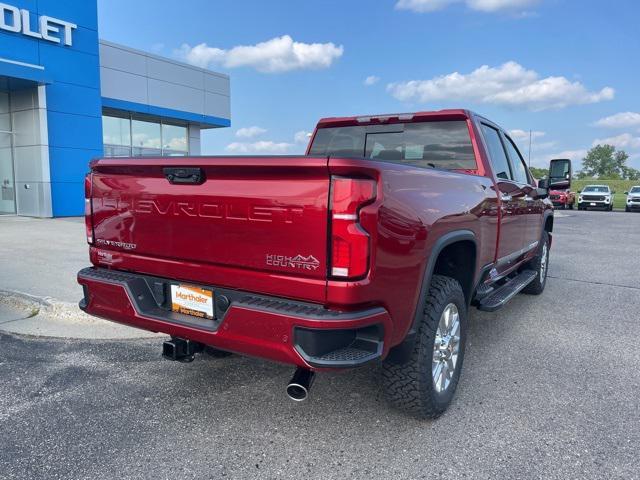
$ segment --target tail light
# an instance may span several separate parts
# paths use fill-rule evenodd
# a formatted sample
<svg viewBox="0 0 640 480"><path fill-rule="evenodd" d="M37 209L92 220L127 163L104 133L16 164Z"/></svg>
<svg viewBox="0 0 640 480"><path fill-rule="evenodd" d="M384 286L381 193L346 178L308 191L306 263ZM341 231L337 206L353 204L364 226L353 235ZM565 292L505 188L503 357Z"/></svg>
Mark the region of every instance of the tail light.
<svg viewBox="0 0 640 480"><path fill-rule="evenodd" d="M333 176L331 180L331 253L330 272L332 277L343 279L352 279L363 277L369 269L370 237L360 224L359 212L362 207L375 199L376 191L376 182L369 179L358 179Z"/></svg>
<svg viewBox="0 0 640 480"><path fill-rule="evenodd" d="M85 215L85 225L87 242L92 245L94 241L93 229L92 206L91 193L92 195L92 174L88 173L85 177L84 185L85 201L85 207L84 211Z"/></svg>

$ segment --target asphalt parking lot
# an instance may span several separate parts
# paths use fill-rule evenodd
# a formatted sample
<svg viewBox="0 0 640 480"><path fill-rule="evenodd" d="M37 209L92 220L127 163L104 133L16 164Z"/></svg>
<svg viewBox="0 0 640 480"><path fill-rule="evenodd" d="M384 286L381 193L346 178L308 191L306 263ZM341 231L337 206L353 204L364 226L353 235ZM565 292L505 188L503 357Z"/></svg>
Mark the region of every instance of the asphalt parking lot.
<svg viewBox="0 0 640 480"><path fill-rule="evenodd" d="M378 478L638 478L640 474L640 282L640 214L562 211L556 222L547 290L539 297L520 295L501 311L489 314L472 310L471 330L462 378L453 405L445 415L434 421L418 421L388 407L379 392L375 366L341 374L319 375L307 403L294 404L283 393L293 368L235 356L216 360L203 356L190 364L162 361L159 340L96 341L44 339L0 334L0 478Z"/></svg>

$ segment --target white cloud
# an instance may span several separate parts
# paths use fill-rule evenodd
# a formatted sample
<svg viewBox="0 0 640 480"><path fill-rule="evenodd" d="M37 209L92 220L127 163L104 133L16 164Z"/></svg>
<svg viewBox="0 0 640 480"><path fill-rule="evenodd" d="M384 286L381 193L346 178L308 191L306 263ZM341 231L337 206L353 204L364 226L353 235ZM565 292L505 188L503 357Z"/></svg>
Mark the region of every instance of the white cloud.
<svg viewBox="0 0 640 480"><path fill-rule="evenodd" d="M634 136L629 133L624 133L617 136L594 140L592 146L600 145L606 145L604 144L612 145L618 149L622 149L627 148L636 149L640 148L640 137Z"/></svg>
<svg viewBox="0 0 640 480"><path fill-rule="evenodd" d="M380 77L373 75L367 77L366 78L363 83L364 83L365 86L371 86L377 83L380 79Z"/></svg>
<svg viewBox="0 0 640 480"><path fill-rule="evenodd" d="M531 148L531 152L535 157L538 152L548 150L556 147L557 142L555 141L540 142L539 140L547 134L542 131L531 131L531 147L529 144L529 132L521 129L513 129L508 132L511 137L517 144L521 153L522 153L526 160L529 155L529 148Z"/></svg>
<svg viewBox="0 0 640 480"><path fill-rule="evenodd" d="M532 6L539 2L536 0L466 0L468 7L474 10L486 12L493 12L501 10L516 10Z"/></svg>
<svg viewBox="0 0 640 480"><path fill-rule="evenodd" d="M313 133L309 132L302 130L303 131L299 131L294 134L294 139L295 143L300 143L307 144L309 140L312 134Z"/></svg>
<svg viewBox="0 0 640 480"><path fill-rule="evenodd" d="M494 12L504 10L517 10L537 4L540 0L398 0L396 4L396 9L413 11L419 13L424 13L442 10L456 3L463 3L469 8L476 11L487 12Z"/></svg>
<svg viewBox="0 0 640 480"><path fill-rule="evenodd" d="M289 143L281 142L283 143L278 143L271 141L260 141L252 143L246 142L234 142L226 146L226 150L233 153L242 154L248 154L252 153L261 154L283 154L288 152L293 145Z"/></svg>
<svg viewBox="0 0 640 480"><path fill-rule="evenodd" d="M610 128L624 128L631 127L640 126L640 113L632 112L623 112L608 116L600 119L593 124L596 126Z"/></svg>
<svg viewBox="0 0 640 480"><path fill-rule="evenodd" d="M256 126L247 127L241 128L236 131L235 135L240 138L252 138L263 134L267 132L267 130L263 128Z"/></svg>
<svg viewBox="0 0 640 480"><path fill-rule="evenodd" d="M293 143L285 142L277 142L269 140L264 140L252 142L248 141L244 142L234 142L229 144L224 148L229 152L236 154L289 154L304 153L304 147L307 145L312 133L304 130L299 130L293 136ZM259 135L268 130L257 127L249 127L247 133L239 134L242 128L235 134L239 137L246 138L252 138L254 136L252 129L260 130Z"/></svg>
<svg viewBox="0 0 640 480"><path fill-rule="evenodd" d="M387 89L396 99L407 102L411 101L424 103L441 101L454 102L472 102L502 105L512 107L523 107L536 111L562 108L572 105L595 103L612 99L615 92L608 86L598 91L588 91L584 85L579 82L571 82L564 77L551 76L542 79L536 71L526 69L518 63L511 61L498 67L482 66L467 74L463 74L456 72L426 80L413 80L388 84Z"/></svg>
<svg viewBox="0 0 640 480"><path fill-rule="evenodd" d="M337 46L333 43L315 43L311 44L295 41L288 35L283 35L255 45L241 46L236 46L228 50L208 46L205 42L193 47L184 43L177 54L190 63L202 67L207 67L211 65L221 65L226 68L251 67L262 73L277 73L303 69L317 69L328 68L338 58L342 56L344 50L343 46Z"/></svg>
<svg viewBox="0 0 640 480"><path fill-rule="evenodd" d="M518 142L519 141L529 140L530 136L530 132L520 129L513 129L509 131L509 135L510 134L514 141ZM539 131L531 131L531 139L534 140L541 137L545 135L545 132Z"/></svg>
<svg viewBox="0 0 640 480"><path fill-rule="evenodd" d="M457 3L461 0L399 0L396 4L395 8L401 10L410 10L419 13L423 13L441 10L455 3Z"/></svg>
<svg viewBox="0 0 640 480"><path fill-rule="evenodd" d="M554 141L549 141L547 142L532 142L532 149L533 151L544 150L548 150L556 147L558 142Z"/></svg>

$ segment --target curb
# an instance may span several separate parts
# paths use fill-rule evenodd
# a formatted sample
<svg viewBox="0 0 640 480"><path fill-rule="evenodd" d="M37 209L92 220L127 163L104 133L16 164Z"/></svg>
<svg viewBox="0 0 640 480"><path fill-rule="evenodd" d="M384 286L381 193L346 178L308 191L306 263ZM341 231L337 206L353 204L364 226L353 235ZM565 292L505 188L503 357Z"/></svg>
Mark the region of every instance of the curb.
<svg viewBox="0 0 640 480"><path fill-rule="evenodd" d="M0 332L11 333L30 336L74 339L98 339L105 340L142 339L160 337L165 335L134 328L94 317L83 312L76 303L58 301L51 297L39 297L23 292L0 289L0 307L5 306L16 312L16 318L3 321L0 325Z"/></svg>
<svg viewBox="0 0 640 480"><path fill-rule="evenodd" d="M80 319L84 316L87 316L75 303L58 301L51 297L39 297L24 292L0 289L0 304L8 304L13 307L32 310L32 316L43 314L57 318L76 318Z"/></svg>

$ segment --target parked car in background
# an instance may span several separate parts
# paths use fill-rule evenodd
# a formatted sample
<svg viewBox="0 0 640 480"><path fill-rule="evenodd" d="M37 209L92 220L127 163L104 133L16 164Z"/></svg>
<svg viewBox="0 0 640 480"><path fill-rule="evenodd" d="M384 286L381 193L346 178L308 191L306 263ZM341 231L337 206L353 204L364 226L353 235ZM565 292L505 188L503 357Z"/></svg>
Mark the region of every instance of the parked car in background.
<svg viewBox="0 0 640 480"><path fill-rule="evenodd" d="M587 185L583 190L579 192L578 207L579 210L587 210L590 208L595 208L602 209L606 211L610 211L613 210L613 196L615 192L611 190L609 186L605 185Z"/></svg>
<svg viewBox="0 0 640 480"><path fill-rule="evenodd" d="M576 200L575 193L568 190L550 190L550 195L549 197L555 207L560 207L558 208L564 209L568 208L572 210L574 207Z"/></svg>
<svg viewBox="0 0 640 480"><path fill-rule="evenodd" d="M640 212L640 186L633 186L629 191L624 193L627 195L625 211L628 212L635 210Z"/></svg>
<svg viewBox="0 0 640 480"><path fill-rule="evenodd" d="M568 207L573 210L575 202L575 193L570 191L571 163L570 159L552 159L549 182L555 187L549 189L549 198L555 207L564 209Z"/></svg>

